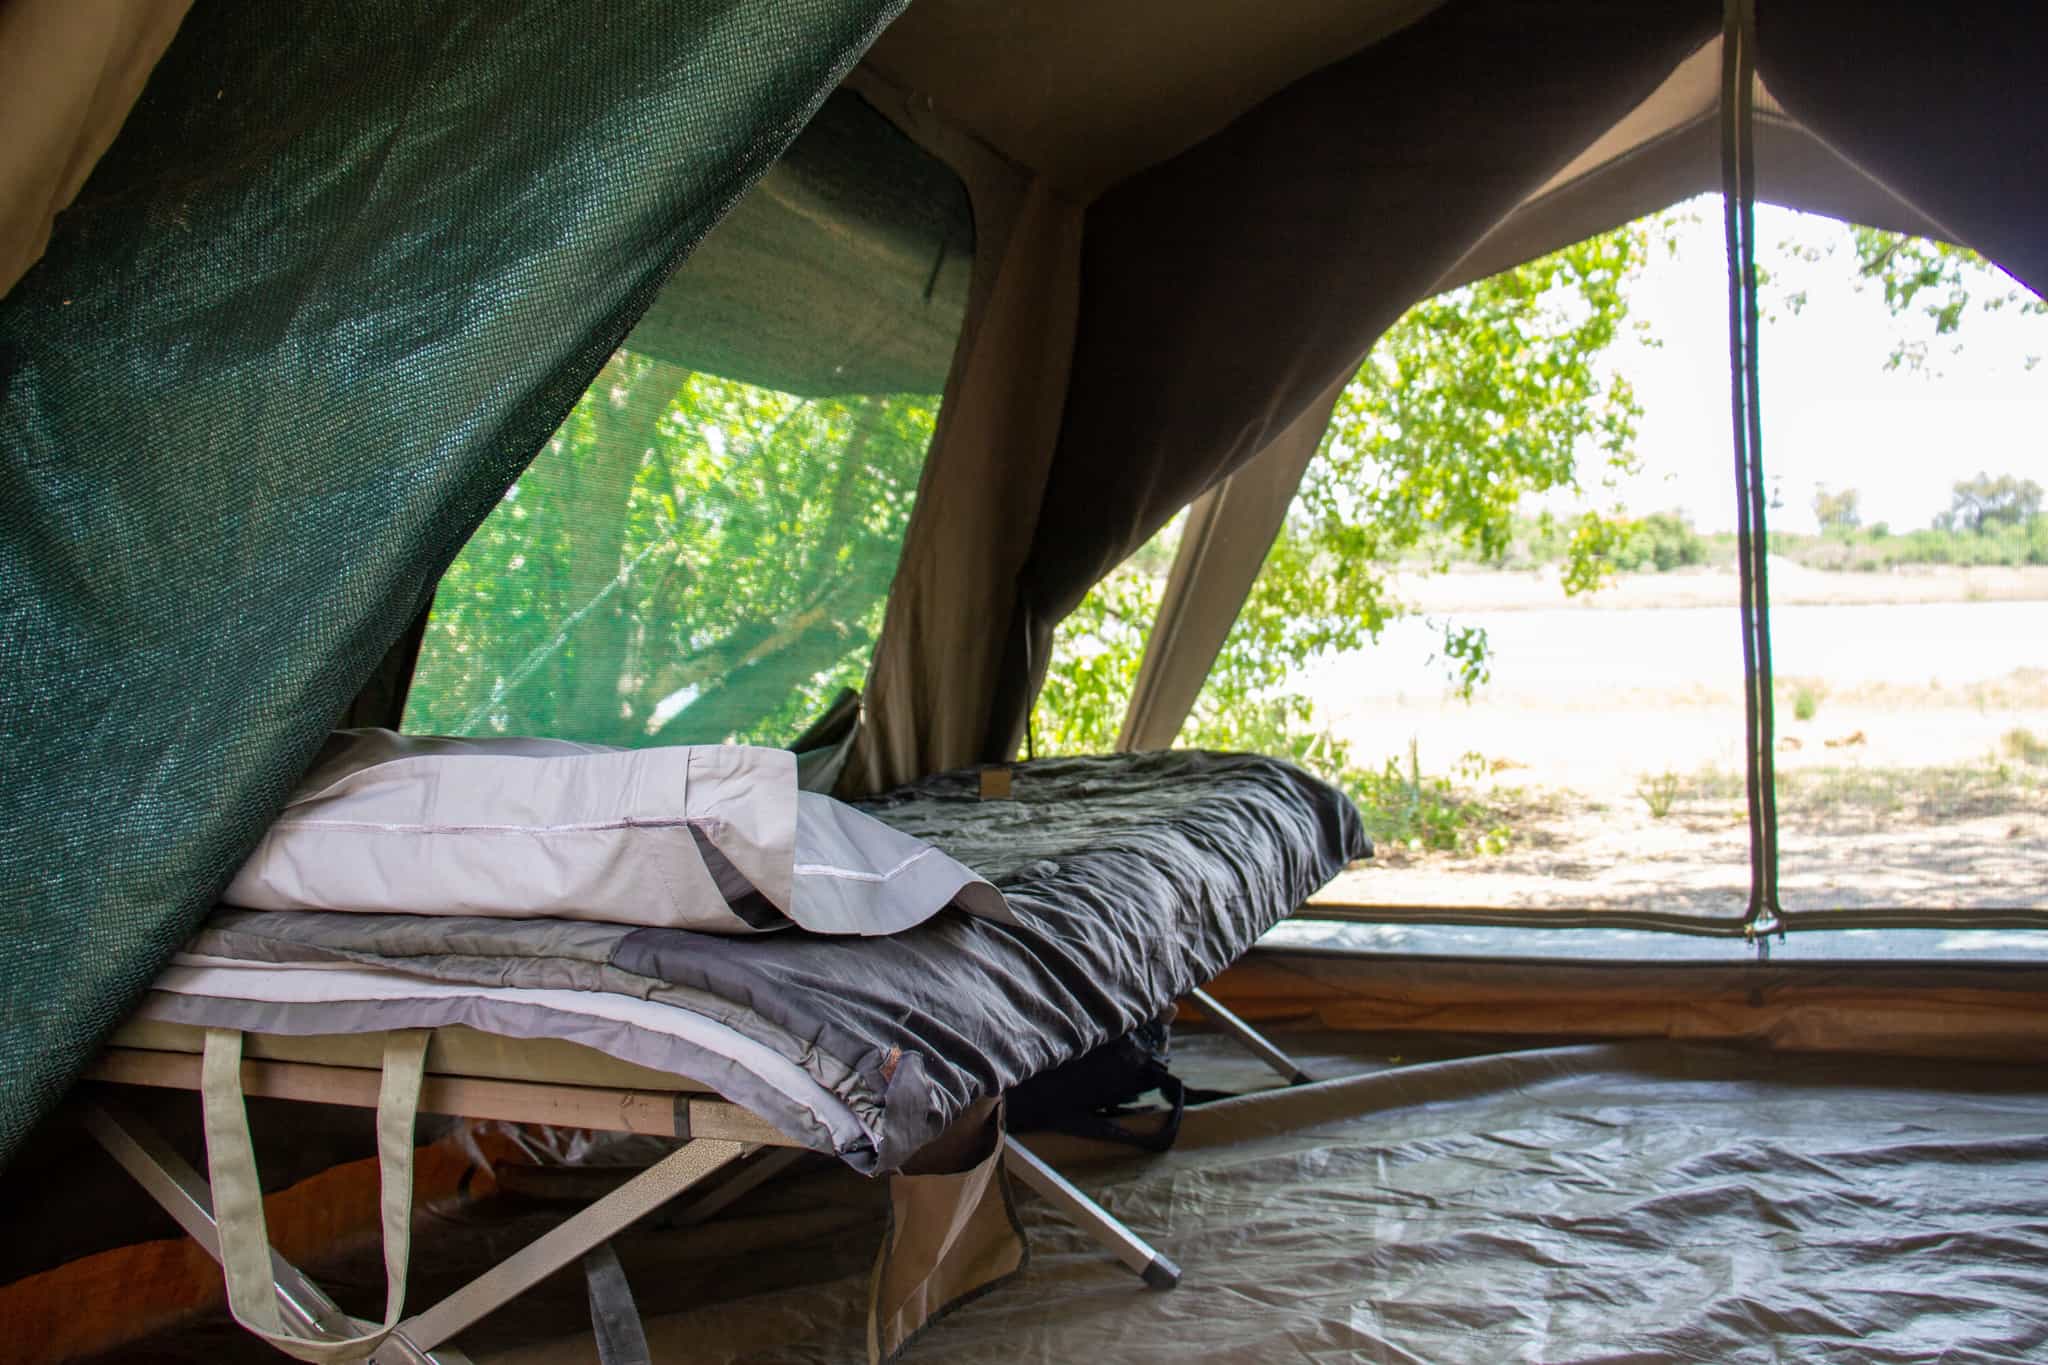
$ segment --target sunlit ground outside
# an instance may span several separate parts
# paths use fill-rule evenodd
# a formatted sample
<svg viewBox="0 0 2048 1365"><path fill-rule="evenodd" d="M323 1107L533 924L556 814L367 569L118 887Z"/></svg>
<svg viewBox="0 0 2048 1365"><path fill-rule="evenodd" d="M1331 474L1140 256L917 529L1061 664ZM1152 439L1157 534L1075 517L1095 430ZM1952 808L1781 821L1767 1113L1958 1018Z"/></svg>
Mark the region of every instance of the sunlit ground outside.
<svg viewBox="0 0 2048 1365"><path fill-rule="evenodd" d="M1592 608L1572 605L1537 575L1459 574L1417 583L1417 604L1487 626L1497 652L1493 679L1470 705L1431 685L1429 631L1419 618L1398 623L1375 650L1324 659L1304 681L1320 719L1358 752L1413 749L1425 781L1416 799L1471 807L1470 822L1497 836L1448 846L1384 818L1378 858L1332 883L1320 899L1387 904L1627 908L1711 914L1740 912L1748 894L1748 844L1741 690L1729 677L1740 652L1732 569L1697 569L1624 577ZM1878 577L1818 571L1774 559L1778 797L1783 902L1792 909L2038 905L2048 903L2048 673L2036 664L2048 635L2048 568L1929 570ZM1427 775L1449 775L1448 791L1430 797Z"/></svg>

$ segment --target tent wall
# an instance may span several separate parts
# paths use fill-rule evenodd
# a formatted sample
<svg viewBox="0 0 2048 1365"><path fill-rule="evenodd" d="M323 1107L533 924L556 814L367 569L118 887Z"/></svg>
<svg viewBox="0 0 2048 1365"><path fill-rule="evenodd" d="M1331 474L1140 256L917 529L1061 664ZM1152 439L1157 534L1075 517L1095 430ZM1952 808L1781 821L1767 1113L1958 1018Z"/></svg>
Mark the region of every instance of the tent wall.
<svg viewBox="0 0 2048 1365"><path fill-rule="evenodd" d="M359 2L307 6L196 5L43 258L0 304L0 580L0 772L0 926L0 1157L13 1148L205 912L379 658L418 615L444 566L556 426L676 264L779 153L900 5L891 0L811 0L774 6L639 1L604 5Z"/></svg>
<svg viewBox="0 0 2048 1365"><path fill-rule="evenodd" d="M1208 675L1283 524L1307 466L1317 451L1343 387L1341 381L1319 396L1256 457L1192 503L1117 741L1119 751L1140 751L1171 747L1197 700Z"/></svg>
<svg viewBox="0 0 2048 1365"><path fill-rule="evenodd" d="M99 0L85 5L72 0L0 0L0 129L8 130L0 140L0 298L4 296L44 251L56 215L69 205L122 125L148 77L187 12L191 0Z"/></svg>
<svg viewBox="0 0 2048 1365"><path fill-rule="evenodd" d="M1041 176L1029 176L956 130L948 144L927 133L966 179L976 212L976 289L915 504L866 689L866 715L840 787L853 792L880 790L962 762L978 750L999 656L985 645L1010 609L1051 459L1072 350L1081 236L1082 209ZM883 100L884 112L904 107Z"/></svg>
<svg viewBox="0 0 2048 1365"><path fill-rule="evenodd" d="M1284 5L1249 8L1240 0L1040 0L1031 4L992 4L985 0L918 0L875 44L866 64L1080 204L1085 204L1116 183L1199 143L1263 100L1309 72L1353 54L1416 20L1446 0L1291 0Z"/></svg>
<svg viewBox="0 0 2048 1365"><path fill-rule="evenodd" d="M1439 290L1457 287L1630 222L1685 199L1720 189L1720 121L1721 43L1717 37L1687 60L1640 106L1488 233L1438 284ZM1754 125L1759 199L1859 223L1924 236L1941 236L1944 229L1787 116L1768 88L1758 84Z"/></svg>

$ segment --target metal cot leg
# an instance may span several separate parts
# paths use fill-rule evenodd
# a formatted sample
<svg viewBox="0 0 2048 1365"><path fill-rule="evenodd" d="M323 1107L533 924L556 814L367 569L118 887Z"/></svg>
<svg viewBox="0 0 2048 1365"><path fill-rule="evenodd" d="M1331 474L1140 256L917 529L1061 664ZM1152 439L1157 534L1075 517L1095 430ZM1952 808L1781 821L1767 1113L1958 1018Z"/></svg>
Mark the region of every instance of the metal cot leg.
<svg viewBox="0 0 2048 1365"><path fill-rule="evenodd" d="M1155 1289L1172 1288L1182 1276L1179 1266L1158 1252L1013 1137L1007 1140L1005 1162L1010 1173L1061 1211ZM1188 994L1201 1010L1292 1084L1311 1083L1314 1078L1285 1052L1199 987Z"/></svg>
<svg viewBox="0 0 2048 1365"><path fill-rule="evenodd" d="M1310 1083L1315 1079L1261 1033L1225 1007L1205 990L1197 988L1189 992L1189 996L1201 1010L1293 1085Z"/></svg>
<svg viewBox="0 0 2048 1365"><path fill-rule="evenodd" d="M573 1262L626 1227L749 1150L747 1143L698 1137L428 1309L403 1321L372 1358L381 1365L469 1365L464 1354L442 1343L548 1275ZM149 1127L112 1105L87 1105L82 1112L87 1130L116 1160L217 1261L220 1255L210 1184ZM272 1250L271 1259L282 1311L306 1334L338 1337L355 1334L368 1326L349 1317L295 1267Z"/></svg>
<svg viewBox="0 0 2048 1365"><path fill-rule="evenodd" d="M1010 1173L1050 1203L1091 1236L1154 1289L1171 1289L1181 1279L1181 1269L1012 1137L1006 1141L1005 1164Z"/></svg>
<svg viewBox="0 0 2048 1365"><path fill-rule="evenodd" d="M187 1233L217 1262L221 1257L209 1183L153 1129L112 1102L82 1106L81 1117L88 1132ZM305 1335L340 1338L356 1334L370 1325L351 1318L290 1262L272 1250L271 1261L282 1313ZM468 1365L468 1357L450 1347L430 1353L393 1337L377 1358L409 1365Z"/></svg>

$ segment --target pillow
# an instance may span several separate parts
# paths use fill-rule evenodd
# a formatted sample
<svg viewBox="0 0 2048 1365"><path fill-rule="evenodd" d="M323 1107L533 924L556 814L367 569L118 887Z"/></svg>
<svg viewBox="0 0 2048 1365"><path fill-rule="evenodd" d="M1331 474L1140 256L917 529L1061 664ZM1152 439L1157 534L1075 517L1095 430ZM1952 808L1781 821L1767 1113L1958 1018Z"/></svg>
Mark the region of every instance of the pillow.
<svg viewBox="0 0 2048 1365"><path fill-rule="evenodd" d="M832 934L888 934L920 922L948 904L1006 920L1013 918L999 891L938 850L827 797L797 791L795 756L787 751L746 746L674 746L629 750L550 739L460 739L357 730L336 732L222 898L227 905L256 909L569 918L720 933L751 933L796 926Z"/></svg>

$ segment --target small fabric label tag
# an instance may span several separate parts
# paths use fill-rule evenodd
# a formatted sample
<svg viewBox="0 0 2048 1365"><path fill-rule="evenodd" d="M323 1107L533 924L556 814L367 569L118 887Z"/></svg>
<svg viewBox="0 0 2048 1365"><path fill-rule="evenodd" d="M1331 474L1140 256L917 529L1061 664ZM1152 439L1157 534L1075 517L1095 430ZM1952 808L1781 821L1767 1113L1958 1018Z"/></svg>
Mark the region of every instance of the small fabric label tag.
<svg viewBox="0 0 2048 1365"><path fill-rule="evenodd" d="M980 772L980 800L1006 800L1012 797L1012 771L1007 766L985 767Z"/></svg>

